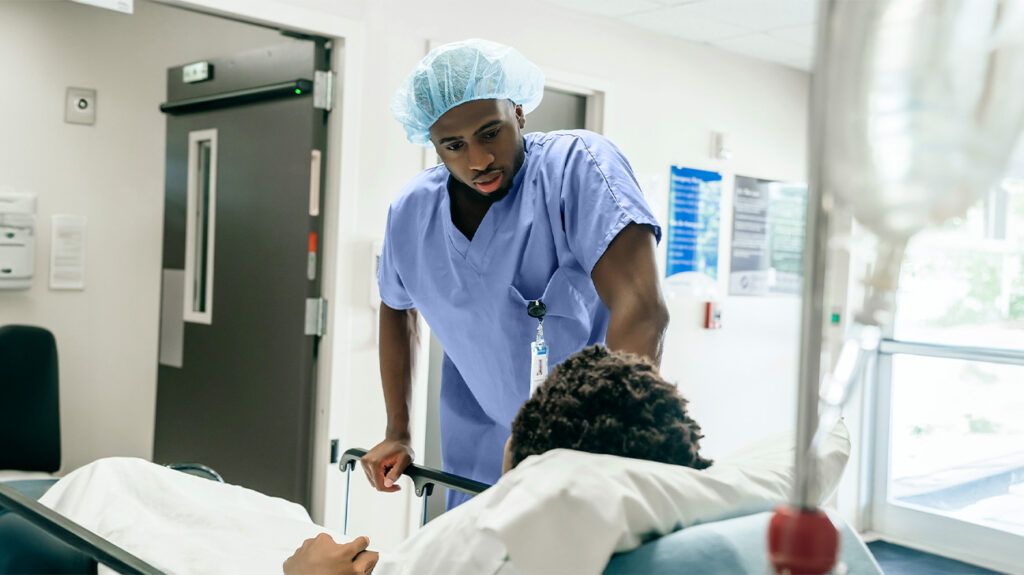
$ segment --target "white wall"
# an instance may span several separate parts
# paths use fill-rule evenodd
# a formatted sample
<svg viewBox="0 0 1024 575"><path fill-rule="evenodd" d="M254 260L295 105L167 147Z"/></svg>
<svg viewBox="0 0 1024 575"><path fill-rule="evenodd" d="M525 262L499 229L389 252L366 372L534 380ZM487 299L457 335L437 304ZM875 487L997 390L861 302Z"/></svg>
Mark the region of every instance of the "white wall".
<svg viewBox="0 0 1024 575"><path fill-rule="evenodd" d="M5 72L0 96L0 185L38 194L36 280L29 291L0 292L0 323L29 323L53 330L59 347L63 468L65 472L100 457L118 455L151 458L154 426L164 185L164 117L157 107L166 97L166 68L196 60L284 41L276 32L136 0L135 14L130 16L68 2L0 1L0 69ZM87 278L85 291L49 291L48 286L50 215L58 212L88 216ZM64 96L68 85L98 89L97 123L93 126L64 124Z"/></svg>

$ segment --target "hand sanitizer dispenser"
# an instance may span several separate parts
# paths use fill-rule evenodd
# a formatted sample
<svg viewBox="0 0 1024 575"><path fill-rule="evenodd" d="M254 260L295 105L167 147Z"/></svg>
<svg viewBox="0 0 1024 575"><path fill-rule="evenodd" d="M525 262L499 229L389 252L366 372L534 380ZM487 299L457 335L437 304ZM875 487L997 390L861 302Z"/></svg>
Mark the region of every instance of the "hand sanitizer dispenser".
<svg viewBox="0 0 1024 575"><path fill-rule="evenodd" d="M27 289L31 287L34 269L35 225L36 199L35 194L0 191L0 290Z"/></svg>

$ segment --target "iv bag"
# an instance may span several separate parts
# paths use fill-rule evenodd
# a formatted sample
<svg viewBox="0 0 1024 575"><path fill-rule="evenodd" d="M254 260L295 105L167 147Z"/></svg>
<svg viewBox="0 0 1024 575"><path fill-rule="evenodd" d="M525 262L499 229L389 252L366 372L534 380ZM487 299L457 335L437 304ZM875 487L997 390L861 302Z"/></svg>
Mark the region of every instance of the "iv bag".
<svg viewBox="0 0 1024 575"><path fill-rule="evenodd" d="M1024 0L874 0L835 2L828 24L829 37L824 53L827 64L819 67L825 91L822 178L825 191L846 204L860 223L883 239L901 245L917 231L962 214L1002 176L1024 122Z"/></svg>

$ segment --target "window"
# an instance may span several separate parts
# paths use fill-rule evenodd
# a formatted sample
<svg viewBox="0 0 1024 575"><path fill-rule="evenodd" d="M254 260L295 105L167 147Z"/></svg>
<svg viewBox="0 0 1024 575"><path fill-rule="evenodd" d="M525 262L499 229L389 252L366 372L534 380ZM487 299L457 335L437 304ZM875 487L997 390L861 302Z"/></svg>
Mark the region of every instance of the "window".
<svg viewBox="0 0 1024 575"><path fill-rule="evenodd" d="M888 496L890 504L901 504L970 522L1024 535L1024 375L1024 366L946 358L899 354L892 359L892 413Z"/></svg>
<svg viewBox="0 0 1024 575"><path fill-rule="evenodd" d="M925 231L911 241L903 266L898 298L894 337L898 340L926 342L965 346L1024 350L1024 180L1006 180L965 216L934 230Z"/></svg>
<svg viewBox="0 0 1024 575"><path fill-rule="evenodd" d="M217 130L202 130L189 133L186 230L184 319L189 322L211 324L213 301L213 264L215 228L216 192Z"/></svg>
<svg viewBox="0 0 1024 575"><path fill-rule="evenodd" d="M873 528L884 536L1002 571L1024 564L1024 262L1024 180L1007 179L963 217L917 235L909 245L901 272L893 338L882 342L878 363L877 418L872 506Z"/></svg>

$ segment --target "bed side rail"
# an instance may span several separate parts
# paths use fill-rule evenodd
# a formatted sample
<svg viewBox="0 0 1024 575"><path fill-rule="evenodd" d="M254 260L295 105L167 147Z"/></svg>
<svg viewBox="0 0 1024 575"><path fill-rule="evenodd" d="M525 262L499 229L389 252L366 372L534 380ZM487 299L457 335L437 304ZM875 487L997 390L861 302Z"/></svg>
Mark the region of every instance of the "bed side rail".
<svg viewBox="0 0 1024 575"><path fill-rule="evenodd" d="M435 485L462 492L471 495L476 495L489 488L491 485L431 468L410 464L405 470L403 474L411 478L414 486L416 495L420 497L431 494ZM344 452L339 463L340 469L344 472L354 469L358 460L365 456L367 449L353 448Z"/></svg>
<svg viewBox="0 0 1024 575"><path fill-rule="evenodd" d="M0 482L0 506L20 516L49 534L115 571L127 575L164 575L163 572L133 555L29 497Z"/></svg>

